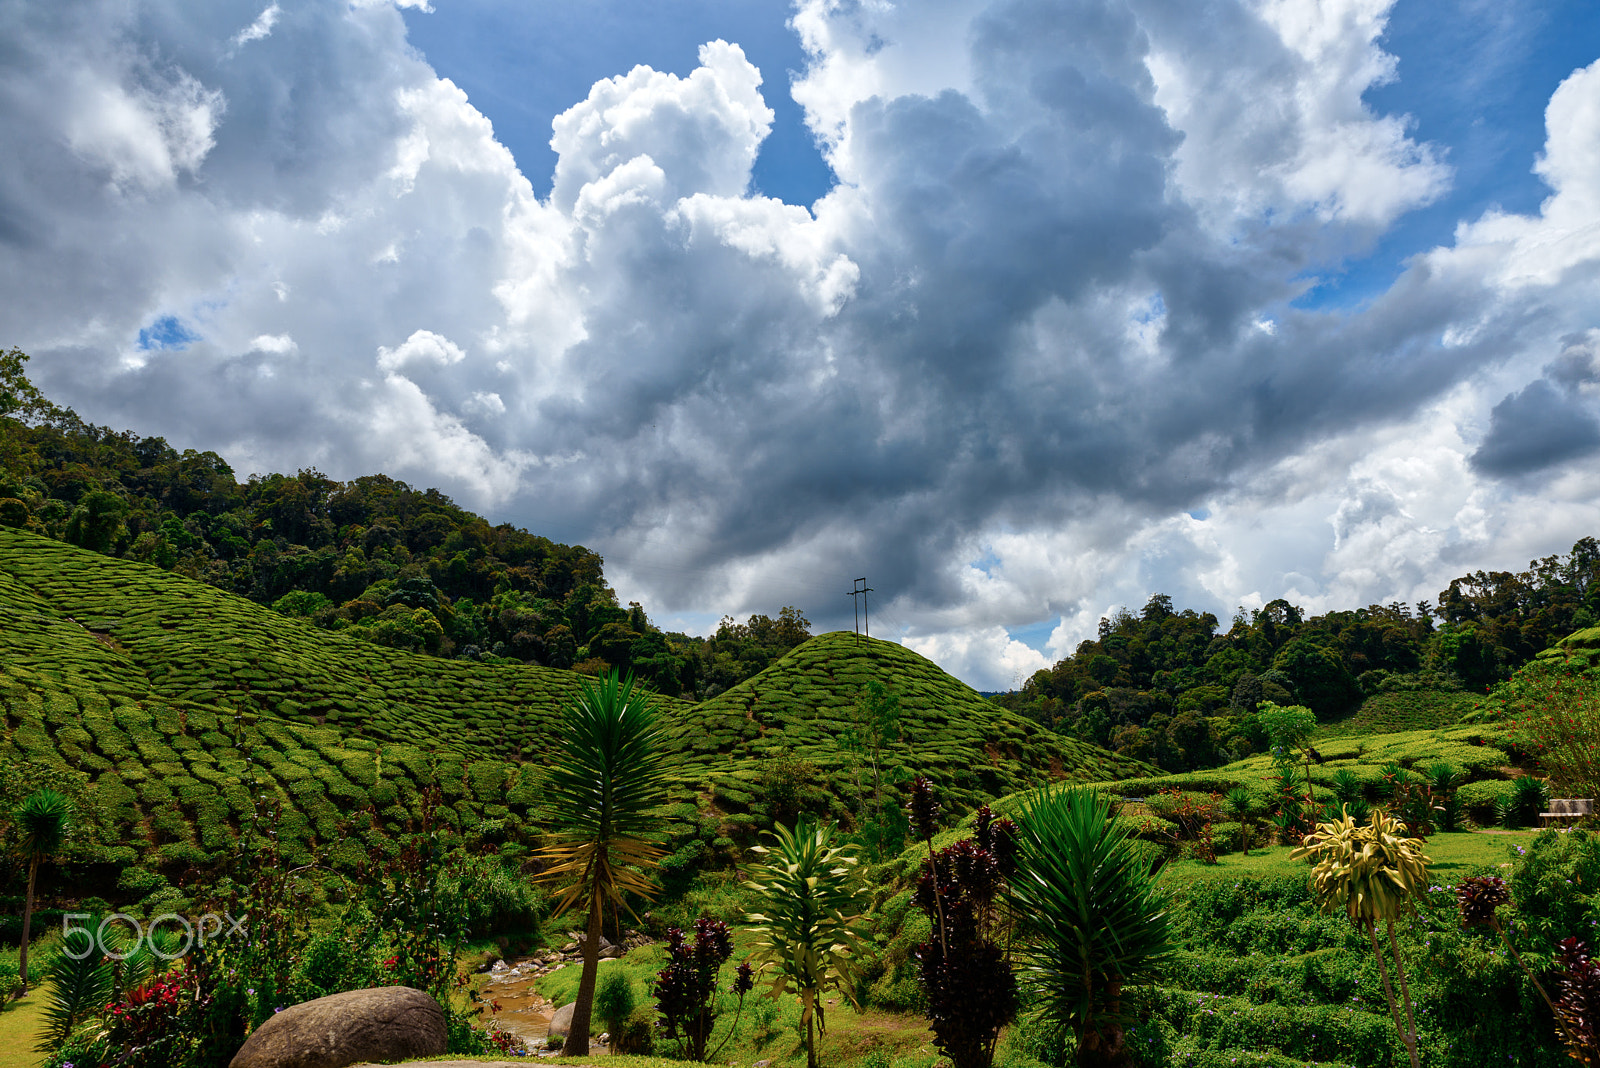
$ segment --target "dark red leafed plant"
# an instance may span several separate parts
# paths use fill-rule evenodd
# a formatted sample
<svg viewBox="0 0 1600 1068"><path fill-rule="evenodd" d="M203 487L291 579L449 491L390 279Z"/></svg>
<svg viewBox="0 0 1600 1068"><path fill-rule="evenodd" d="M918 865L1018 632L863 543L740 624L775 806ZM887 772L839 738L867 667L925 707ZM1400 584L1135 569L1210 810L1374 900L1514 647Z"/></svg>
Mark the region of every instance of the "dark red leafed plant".
<svg viewBox="0 0 1600 1068"><path fill-rule="evenodd" d="M1587 945L1572 936L1559 944L1561 953L1557 960L1559 997L1556 1003L1556 1010L1564 1030L1563 1038L1568 1048L1569 1056L1586 1066L1600 1066L1600 979L1600 966L1590 957Z"/></svg>
<svg viewBox="0 0 1600 1068"><path fill-rule="evenodd" d="M942 938L931 938L916 950L929 1019L938 1045L955 1068L990 1068L999 1031L1016 1016L1017 1002L1016 982L997 938L1001 922L997 899L1014 869L1016 827L1009 819L997 819L986 805L976 815L975 835L929 855L915 891L915 903L931 920L943 915Z"/></svg>
<svg viewBox="0 0 1600 1068"><path fill-rule="evenodd" d="M652 994L657 998L666 1036L681 1042L684 1057L697 1061L704 1061L715 1021L713 1000L718 972L732 954L730 931L725 923L703 917L696 921L693 941L686 939L683 931L672 927L668 933L668 964L657 975ZM737 990L748 971L747 967L736 977L735 988L741 997L746 990Z"/></svg>
<svg viewBox="0 0 1600 1068"><path fill-rule="evenodd" d="M190 1051L192 1039L178 1024L183 1013L191 1008L193 999L181 962L171 970L130 991L121 1001L110 1004L105 1014L106 1037L109 1047L118 1052L117 1064L134 1068L181 1063Z"/></svg>

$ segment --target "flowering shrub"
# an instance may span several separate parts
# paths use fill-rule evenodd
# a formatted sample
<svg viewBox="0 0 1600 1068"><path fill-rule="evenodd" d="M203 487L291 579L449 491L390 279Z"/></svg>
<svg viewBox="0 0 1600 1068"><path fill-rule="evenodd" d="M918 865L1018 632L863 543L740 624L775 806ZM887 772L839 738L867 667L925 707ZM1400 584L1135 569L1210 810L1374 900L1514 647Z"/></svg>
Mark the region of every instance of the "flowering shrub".
<svg viewBox="0 0 1600 1068"><path fill-rule="evenodd" d="M1600 788L1600 681L1592 670L1582 670L1559 661L1538 661L1519 672L1516 678L1496 688L1492 701L1500 706L1502 719L1517 751L1538 762L1562 796L1593 797Z"/></svg>

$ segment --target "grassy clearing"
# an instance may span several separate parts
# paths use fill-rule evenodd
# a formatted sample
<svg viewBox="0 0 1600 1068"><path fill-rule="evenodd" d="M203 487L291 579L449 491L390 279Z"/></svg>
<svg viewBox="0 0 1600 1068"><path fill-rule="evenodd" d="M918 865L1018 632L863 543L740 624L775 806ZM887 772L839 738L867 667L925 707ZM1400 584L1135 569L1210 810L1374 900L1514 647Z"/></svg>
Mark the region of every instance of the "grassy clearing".
<svg viewBox="0 0 1600 1068"><path fill-rule="evenodd" d="M1427 839L1426 853L1431 859L1430 869L1436 883L1453 883L1478 868L1508 866L1513 849L1518 844L1526 845L1538 832L1529 831L1438 833ZM1191 859L1174 860L1162 868L1162 880L1170 885L1181 886L1195 882L1286 875L1310 875L1305 861L1290 861L1291 846L1272 846L1252 850L1249 856L1237 853L1220 856L1216 864L1210 865Z"/></svg>
<svg viewBox="0 0 1600 1068"><path fill-rule="evenodd" d="M42 1021L46 992L44 987L35 987L28 996L19 1001L8 1003L0 1014L0 1068L34 1068L40 1062L40 1055L34 1051Z"/></svg>

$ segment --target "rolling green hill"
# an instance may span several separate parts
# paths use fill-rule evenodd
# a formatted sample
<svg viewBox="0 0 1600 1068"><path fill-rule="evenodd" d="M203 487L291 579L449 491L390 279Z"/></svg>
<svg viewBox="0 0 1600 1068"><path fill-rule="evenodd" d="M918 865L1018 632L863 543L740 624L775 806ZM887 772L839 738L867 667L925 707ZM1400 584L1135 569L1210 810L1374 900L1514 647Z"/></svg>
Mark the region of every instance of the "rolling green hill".
<svg viewBox="0 0 1600 1068"><path fill-rule="evenodd" d="M900 700L903 740L887 748L885 766L927 776L945 788L951 809L962 813L996 796L1062 778L1080 780L1134 777L1157 773L1151 767L1088 744L1055 734L1024 716L995 705L918 654L898 644L834 631L803 644L761 673L684 713L700 734L696 746L716 744L725 756L788 749L816 765L838 796L853 790L854 758L840 748L839 738L852 726L856 697L873 677L883 681ZM733 773L734 782L719 787L719 795L744 804L758 770L748 764Z"/></svg>
<svg viewBox="0 0 1600 1068"><path fill-rule="evenodd" d="M573 672L522 664L486 664L405 653L323 631L225 592L146 565L110 558L18 530L0 528L0 761L27 761L84 775L100 813L84 858L136 871L122 878L128 890L154 868L173 876L224 857L260 797L274 799L284 812L280 831L288 857L299 862L321 847L347 866L389 849L431 783L442 793L441 819L465 833L520 840L538 833L542 762L558 743L560 712L584 678ZM921 657L895 644L833 633L811 640L754 678L699 706L662 696L679 816L699 811L752 826L768 816L759 791L764 759L784 749L813 762L837 812L850 813L856 781L853 760L837 742L860 688L874 676L902 698L904 736L890 760L934 778L958 812L988 797L1063 777L1082 780L1141 774L1149 769L1048 731L989 702Z"/></svg>

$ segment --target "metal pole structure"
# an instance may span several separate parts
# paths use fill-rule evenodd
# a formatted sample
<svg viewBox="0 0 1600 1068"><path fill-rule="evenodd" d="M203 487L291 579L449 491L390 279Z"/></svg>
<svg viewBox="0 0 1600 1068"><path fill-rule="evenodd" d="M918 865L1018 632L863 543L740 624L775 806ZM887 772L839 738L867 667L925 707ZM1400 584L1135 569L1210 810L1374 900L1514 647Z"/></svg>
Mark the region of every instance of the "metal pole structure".
<svg viewBox="0 0 1600 1068"><path fill-rule="evenodd" d="M852 597L853 607L859 605L860 611L856 616L856 636L858 647L864 619L867 636L870 640L870 621L866 595L874 590L867 586L865 576L854 580L854 588L848 595ZM853 600L859 595L863 599L859 602Z"/></svg>
<svg viewBox="0 0 1600 1068"><path fill-rule="evenodd" d="M855 644L859 647L860 633L860 614L859 607L860 603L856 599L859 589L852 589L847 595L852 597L853 617L853 628L855 636Z"/></svg>

